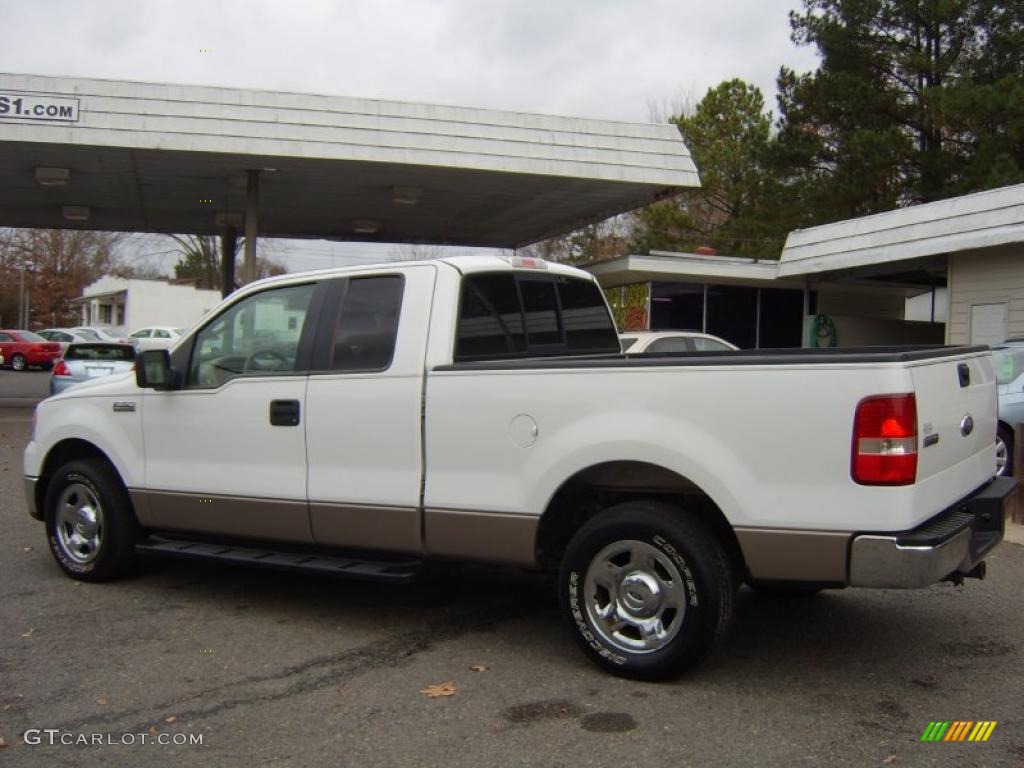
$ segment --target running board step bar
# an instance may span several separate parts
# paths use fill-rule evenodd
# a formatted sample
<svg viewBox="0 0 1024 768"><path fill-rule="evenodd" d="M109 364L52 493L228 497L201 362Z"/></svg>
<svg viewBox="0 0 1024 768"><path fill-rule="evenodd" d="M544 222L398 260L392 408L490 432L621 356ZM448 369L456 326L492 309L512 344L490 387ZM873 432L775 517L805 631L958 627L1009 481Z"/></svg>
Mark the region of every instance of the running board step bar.
<svg viewBox="0 0 1024 768"><path fill-rule="evenodd" d="M138 553L146 555L164 555L244 565L251 565L281 569L322 573L372 581L405 582L415 579L421 572L422 562L414 559L378 560L367 560L341 556L304 552L293 552L200 541L195 541L152 535L134 547Z"/></svg>

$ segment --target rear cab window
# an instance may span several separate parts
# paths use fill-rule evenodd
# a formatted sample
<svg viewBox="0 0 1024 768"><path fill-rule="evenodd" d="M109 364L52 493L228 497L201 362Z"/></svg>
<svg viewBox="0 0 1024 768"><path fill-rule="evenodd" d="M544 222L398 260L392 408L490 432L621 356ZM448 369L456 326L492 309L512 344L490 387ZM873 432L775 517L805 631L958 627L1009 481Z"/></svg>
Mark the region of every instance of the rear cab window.
<svg viewBox="0 0 1024 768"><path fill-rule="evenodd" d="M462 281L454 360L459 362L526 357L540 357L594 354L621 354L621 349L615 326L600 289L590 280L562 275L503 272L468 274Z"/></svg>
<svg viewBox="0 0 1024 768"><path fill-rule="evenodd" d="M67 361L81 360L96 361L135 361L135 347L125 344L112 344L90 343L88 344L73 344L69 346L64 356Z"/></svg>

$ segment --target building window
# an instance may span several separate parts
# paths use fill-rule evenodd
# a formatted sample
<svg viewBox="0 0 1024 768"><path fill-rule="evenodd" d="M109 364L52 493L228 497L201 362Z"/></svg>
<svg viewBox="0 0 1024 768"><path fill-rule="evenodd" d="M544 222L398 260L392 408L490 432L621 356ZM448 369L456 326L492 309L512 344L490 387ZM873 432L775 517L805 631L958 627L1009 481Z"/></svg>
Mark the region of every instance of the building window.
<svg viewBox="0 0 1024 768"><path fill-rule="evenodd" d="M99 304L99 321L101 324L110 325L112 322L112 306L108 304Z"/></svg>

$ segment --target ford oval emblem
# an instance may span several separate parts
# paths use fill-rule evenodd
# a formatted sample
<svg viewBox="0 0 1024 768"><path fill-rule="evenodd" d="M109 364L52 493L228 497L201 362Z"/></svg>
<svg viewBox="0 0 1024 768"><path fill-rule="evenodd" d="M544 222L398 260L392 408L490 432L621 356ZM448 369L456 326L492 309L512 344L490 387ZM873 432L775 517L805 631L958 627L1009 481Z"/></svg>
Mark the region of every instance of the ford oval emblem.
<svg viewBox="0 0 1024 768"><path fill-rule="evenodd" d="M966 437L972 433L974 428L974 420L968 413L962 420L960 426L962 435Z"/></svg>

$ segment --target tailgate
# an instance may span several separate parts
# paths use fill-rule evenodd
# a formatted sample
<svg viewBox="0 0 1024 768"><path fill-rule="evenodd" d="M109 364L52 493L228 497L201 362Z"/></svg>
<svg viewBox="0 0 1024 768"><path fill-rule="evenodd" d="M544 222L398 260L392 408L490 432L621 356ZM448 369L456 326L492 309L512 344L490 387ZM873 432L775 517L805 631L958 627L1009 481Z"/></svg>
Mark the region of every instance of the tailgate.
<svg viewBox="0 0 1024 768"><path fill-rule="evenodd" d="M911 367L916 397L919 435L918 482L939 473L981 452L994 452L997 412L997 395L991 353L984 352L921 362Z"/></svg>

